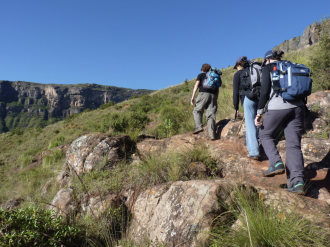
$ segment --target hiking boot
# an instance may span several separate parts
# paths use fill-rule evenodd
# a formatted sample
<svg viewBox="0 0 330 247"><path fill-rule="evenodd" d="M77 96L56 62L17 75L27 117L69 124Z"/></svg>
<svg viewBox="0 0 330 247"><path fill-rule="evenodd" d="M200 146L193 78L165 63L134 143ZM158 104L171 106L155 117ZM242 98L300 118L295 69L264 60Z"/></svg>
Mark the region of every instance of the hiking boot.
<svg viewBox="0 0 330 247"><path fill-rule="evenodd" d="M215 139L215 137L209 137L209 140L214 141Z"/></svg>
<svg viewBox="0 0 330 247"><path fill-rule="evenodd" d="M202 127L196 127L193 132L193 134L197 134L204 131Z"/></svg>
<svg viewBox="0 0 330 247"><path fill-rule="evenodd" d="M267 171L263 172L263 176L266 177L275 175L282 174L285 172L285 168L282 162L283 161L280 161L278 162L274 165L270 166Z"/></svg>
<svg viewBox="0 0 330 247"><path fill-rule="evenodd" d="M304 183L302 182L297 182L296 185L293 186L287 189L286 190L286 191L298 194L299 195L303 195L305 194L304 187Z"/></svg>
<svg viewBox="0 0 330 247"><path fill-rule="evenodd" d="M252 156L248 155L248 157L254 160L259 160L260 156L261 155L250 155Z"/></svg>

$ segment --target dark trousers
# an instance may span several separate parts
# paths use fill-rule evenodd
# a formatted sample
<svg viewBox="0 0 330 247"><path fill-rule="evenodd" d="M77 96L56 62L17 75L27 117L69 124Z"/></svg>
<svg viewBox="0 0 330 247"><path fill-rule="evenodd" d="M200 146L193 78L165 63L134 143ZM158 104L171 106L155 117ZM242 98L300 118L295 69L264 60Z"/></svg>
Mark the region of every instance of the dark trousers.
<svg viewBox="0 0 330 247"><path fill-rule="evenodd" d="M284 131L286 142L286 165L288 177L288 181L287 182L288 188L293 186L298 182L304 182L304 164L303 155L301 149L301 137L303 132L304 120L304 105L299 107L282 110L271 110L267 111L260 132L260 137L262 145L267 156L269 160L269 166L276 164L281 158L275 145L275 141L273 135L277 128L282 124L284 125Z"/></svg>

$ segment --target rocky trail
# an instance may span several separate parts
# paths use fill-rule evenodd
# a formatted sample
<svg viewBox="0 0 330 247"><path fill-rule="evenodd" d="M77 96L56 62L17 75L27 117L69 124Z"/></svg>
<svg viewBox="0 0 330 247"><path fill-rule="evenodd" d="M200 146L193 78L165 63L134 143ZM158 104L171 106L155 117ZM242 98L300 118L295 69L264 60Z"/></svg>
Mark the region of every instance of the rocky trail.
<svg viewBox="0 0 330 247"><path fill-rule="evenodd" d="M282 208L283 211L289 213L293 211L314 222L330 228L330 176L329 172L330 146L330 139L318 137L326 129L330 120L329 116L330 92L323 91L313 94L309 99L308 109L314 114L306 115L306 129L307 133L302 140L302 147L305 163L305 174L307 181L308 189L305 196L295 195L285 190L287 180L285 174L269 177L263 177L262 172L268 169L268 160L264 154L259 161L248 158L245 145L245 132L244 125L237 137L236 134L241 122L227 119L217 121L217 136L215 141L208 140L207 128L202 132L196 135L188 133L160 140L147 137L141 138L136 144L127 136L111 136L101 133L92 133L81 137L74 141L70 146L65 148L66 160L62 171L57 178L57 184L60 189L49 207L63 215L76 214L92 214L97 218L111 206L119 205L124 202L132 216L128 232L129 236L134 242L142 246L146 238L156 243L165 243L169 246L201 246L206 242L215 217L225 211L220 202L225 202L230 200L232 188L241 185L252 188L266 204ZM210 154L217 162L218 176L195 180L158 184L150 187L142 191L129 185L119 193L115 194L106 191L98 192L85 193L78 195L71 183L71 178L93 171L98 164L107 157L107 166L111 167L124 159L130 151L135 150L134 162L138 164L149 154L178 152L193 148L197 146L207 148ZM281 156L285 163L285 140L279 139L277 146ZM207 174L207 167L199 164L192 164L197 173ZM42 164L37 162L32 167ZM19 205L11 201L11 205ZM10 204L5 207L10 208Z"/></svg>

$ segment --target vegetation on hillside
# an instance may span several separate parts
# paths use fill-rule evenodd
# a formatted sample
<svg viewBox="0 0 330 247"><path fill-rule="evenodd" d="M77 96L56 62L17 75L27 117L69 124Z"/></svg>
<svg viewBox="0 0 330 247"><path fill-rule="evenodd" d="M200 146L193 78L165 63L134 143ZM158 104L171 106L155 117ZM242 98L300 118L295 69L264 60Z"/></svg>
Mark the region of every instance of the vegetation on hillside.
<svg viewBox="0 0 330 247"><path fill-rule="evenodd" d="M190 98L196 79L183 81L180 85L167 88L150 94L132 98L124 102L116 104L110 102L96 110L87 109L83 113L71 115L64 120L47 126L41 125L37 128L14 128L9 133L0 134L0 204L12 198L24 198L23 208L31 205L35 207L15 212L18 218L33 211L40 222L44 221L53 222L43 210L58 190L55 180L61 169L65 158L60 148L61 145L69 144L80 136L93 132L104 132L112 135L123 134L129 135L133 140L137 140L141 134L160 139L192 131L194 127L194 121L192 113L193 108L190 104ZM212 179L221 177L216 161L210 158L207 148L202 146L198 146L180 153L176 152L164 155L150 155L137 165L128 160L117 165L111 170L105 170L99 169L83 176L79 180L76 176L71 183L79 193L98 190L118 193L128 184L136 186L142 190L148 186L160 183L171 183L178 180L202 179ZM229 246L293 246L297 244L295 235L303 239L311 245L325 246L323 231L318 231L321 237L317 243L316 231L304 227L311 222L300 219L294 214L289 214L279 220L277 211L267 207L251 196L237 192L236 202L232 205L227 205L232 217L228 220L241 220L243 226L237 229L216 227L210 245L219 247L224 242ZM53 223L59 225L60 229L70 229L65 227L73 227L67 238L74 238L76 233L83 233L86 241L93 246L115 246L119 243L123 246L135 246L122 235L127 226L129 217L124 209L119 207L111 210L104 216L104 222L96 221L92 218L85 217L79 221L79 226L61 222ZM314 73L315 89L329 89L330 81L323 69L329 62L323 55L324 48L328 53L330 48L325 42L326 37L321 38L320 44L301 50L286 54L284 58L294 62L303 63L313 68ZM217 121L235 112L232 105L232 79L236 70L231 67L222 70L223 85L219 91ZM22 231L25 222L21 227L5 220L8 212L0 211L0 224L6 224L9 235L0 234L0 241L8 241L15 231ZM46 231L27 227L29 239L36 241L50 241L54 245L67 239L53 237L54 230L48 233L54 240L44 238L32 231ZM201 161L208 167L209 173L207 177L202 177L190 171L189 164L195 161ZM42 165L31 168L27 167L35 161L42 152L47 150L48 153L44 156ZM40 197L44 186L49 181L52 185L44 196ZM291 236L288 232L293 224L297 227ZM315 77L318 67L321 71L322 77ZM264 240L272 233L270 240ZM119 237L123 237L121 242L117 242ZM14 115L11 121L17 122ZM230 244L233 239L238 242ZM262 230L259 225L265 226ZM316 60L323 63L315 63Z"/></svg>
<svg viewBox="0 0 330 247"><path fill-rule="evenodd" d="M14 93L8 94L8 92L4 92L0 97L2 102L0 102L0 133L4 133L12 130L19 129L43 128L56 122L63 120L63 116L55 115L57 116L51 114L51 107L49 104L49 100L44 96L38 99L30 97L18 96ZM153 92L153 90L140 89L136 90L125 88L92 84L62 85L60 84L56 85L52 84L48 85L21 81L14 82L1 80L0 83L4 83L13 87L23 88L20 94L28 94L28 90L35 91L43 91L44 88L48 86L52 86L57 89L63 90L64 89L68 90L70 87L83 88L87 88L93 91L101 91L105 92L108 91L116 95L119 95L124 98L129 98L130 96L143 95ZM82 107L72 106L65 109L71 113L78 113L82 111ZM106 104L99 106L103 109L115 103L111 101Z"/></svg>
<svg viewBox="0 0 330 247"><path fill-rule="evenodd" d="M312 57L311 62L311 66L313 70L313 75L314 85L313 83L314 90L330 90L330 19L325 18L320 24L320 28L322 31L319 38L319 43L317 48Z"/></svg>

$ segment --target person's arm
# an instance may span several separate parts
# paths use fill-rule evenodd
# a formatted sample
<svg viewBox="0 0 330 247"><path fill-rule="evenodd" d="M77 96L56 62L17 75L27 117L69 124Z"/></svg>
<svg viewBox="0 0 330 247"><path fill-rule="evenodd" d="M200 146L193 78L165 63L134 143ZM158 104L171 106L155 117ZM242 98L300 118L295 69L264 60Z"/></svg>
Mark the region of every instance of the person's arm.
<svg viewBox="0 0 330 247"><path fill-rule="evenodd" d="M257 114L255 120L255 124L258 128L259 127L262 125L261 120L261 116L264 112L264 107L266 106L267 102L269 99L271 90L271 86L272 84L270 75L271 67L269 66L265 66L262 70L262 76L263 80L260 91L260 98L258 103Z"/></svg>
<svg viewBox="0 0 330 247"><path fill-rule="evenodd" d="M239 113L238 109L239 111L239 89L240 79L239 75L240 73L236 72L238 73L235 73L233 80L233 101L234 109L235 109L237 113L237 117Z"/></svg>
<svg viewBox="0 0 330 247"><path fill-rule="evenodd" d="M200 82L201 81L197 80L194 87L192 96L191 101L191 105L194 106L195 101L195 97L197 90L199 87Z"/></svg>
<svg viewBox="0 0 330 247"><path fill-rule="evenodd" d="M270 65L266 66L262 69L262 76L263 80L260 91L260 98L258 104L257 113L259 114L263 114L263 110L266 105L268 100L269 100L271 90L271 86L272 84L270 75L271 67Z"/></svg>

